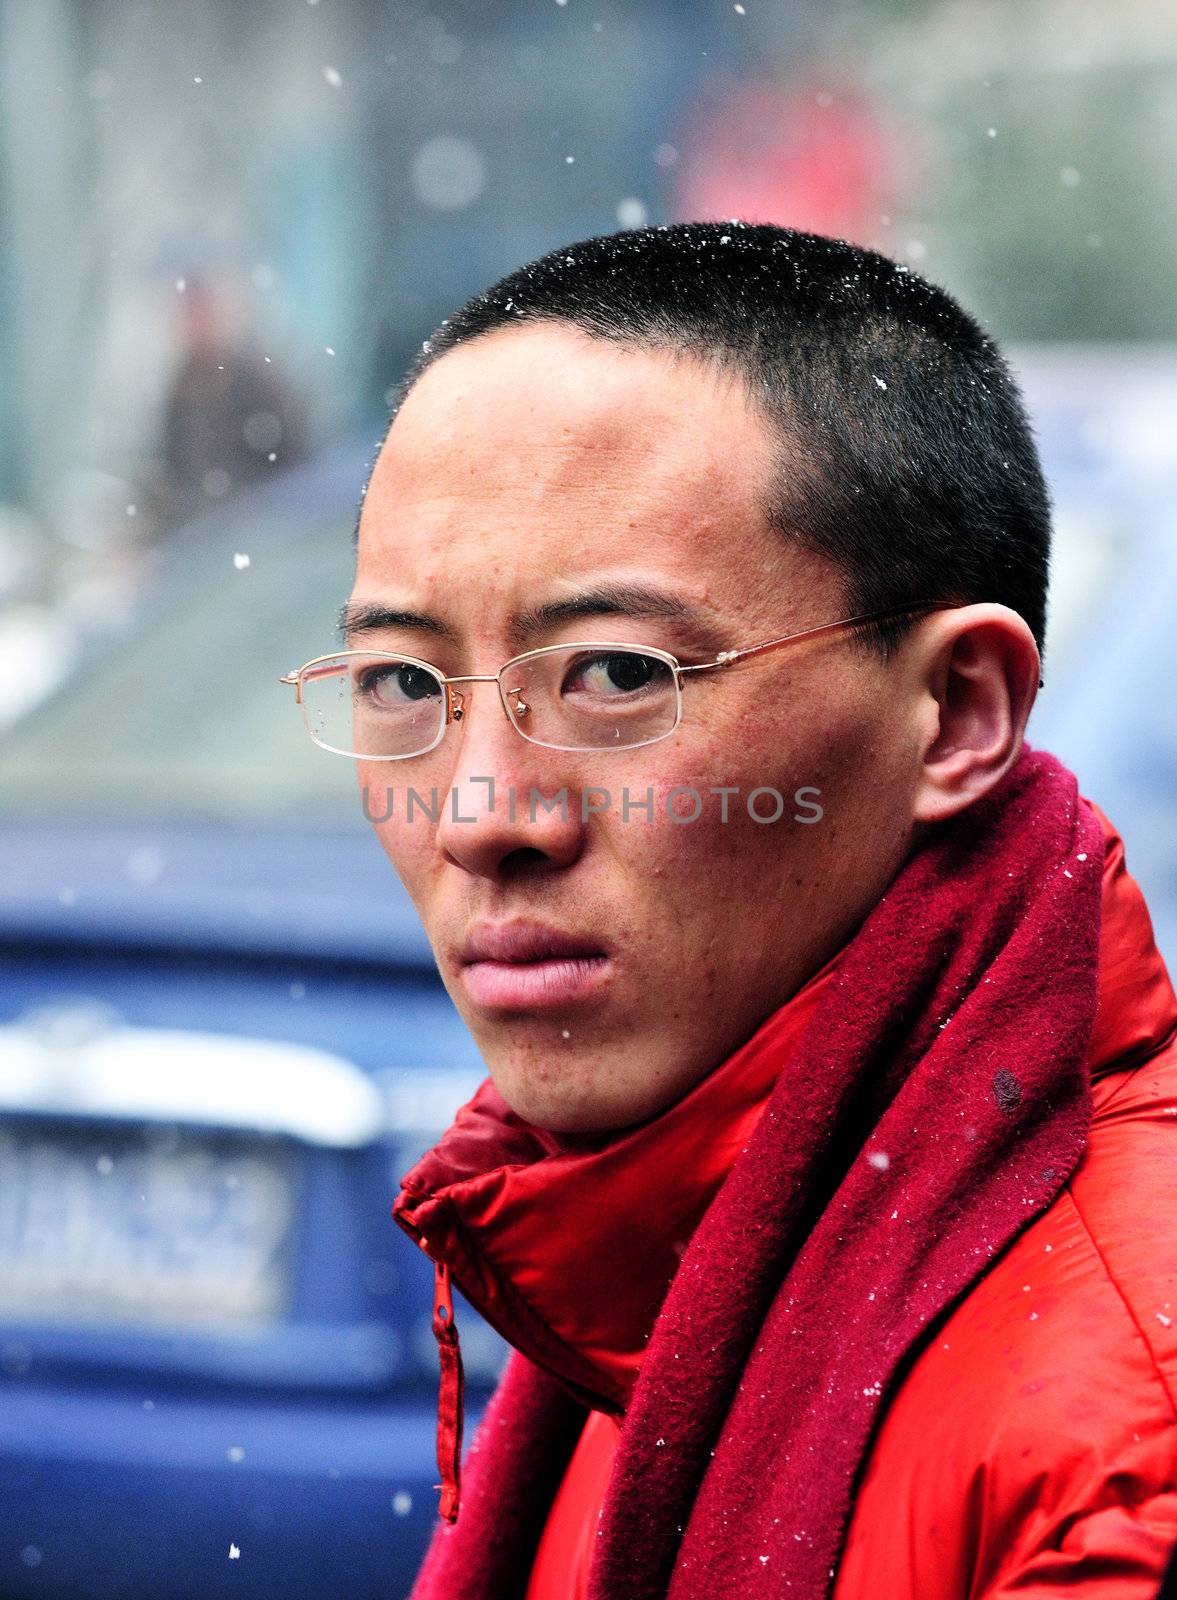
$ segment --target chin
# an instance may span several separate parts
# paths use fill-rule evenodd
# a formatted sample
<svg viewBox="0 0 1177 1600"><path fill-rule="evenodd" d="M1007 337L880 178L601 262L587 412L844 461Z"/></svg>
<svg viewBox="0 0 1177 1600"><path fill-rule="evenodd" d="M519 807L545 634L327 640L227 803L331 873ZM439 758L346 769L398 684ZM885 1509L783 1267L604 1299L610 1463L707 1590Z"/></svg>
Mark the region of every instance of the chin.
<svg viewBox="0 0 1177 1600"><path fill-rule="evenodd" d="M625 1124L616 1120L610 1111L585 1103L579 1096L571 1097L536 1090L534 1086L523 1086L517 1089L504 1086L501 1078L496 1080L496 1086L510 1110L531 1126L550 1133L563 1135L603 1133Z"/></svg>
<svg viewBox="0 0 1177 1600"><path fill-rule="evenodd" d="M574 1081L536 1081L533 1068L517 1071L492 1068L491 1075L502 1098L516 1115L533 1127L557 1135L597 1135L626 1129L657 1114L664 1106L645 1095L626 1096L619 1093L593 1093Z"/></svg>

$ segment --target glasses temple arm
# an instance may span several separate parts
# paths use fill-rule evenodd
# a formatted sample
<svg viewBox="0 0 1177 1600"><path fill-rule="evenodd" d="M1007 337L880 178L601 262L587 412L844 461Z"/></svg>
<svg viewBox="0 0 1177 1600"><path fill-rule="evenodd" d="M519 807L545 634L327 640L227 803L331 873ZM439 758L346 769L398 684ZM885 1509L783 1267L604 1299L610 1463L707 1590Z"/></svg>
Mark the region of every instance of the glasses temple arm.
<svg viewBox="0 0 1177 1600"><path fill-rule="evenodd" d="M714 661L678 668L683 673L715 670L732 664L738 660L789 643L812 638L854 626L887 621L919 613L954 608L957 602L929 602L916 605L900 607L843 619L740 649L720 652Z"/></svg>

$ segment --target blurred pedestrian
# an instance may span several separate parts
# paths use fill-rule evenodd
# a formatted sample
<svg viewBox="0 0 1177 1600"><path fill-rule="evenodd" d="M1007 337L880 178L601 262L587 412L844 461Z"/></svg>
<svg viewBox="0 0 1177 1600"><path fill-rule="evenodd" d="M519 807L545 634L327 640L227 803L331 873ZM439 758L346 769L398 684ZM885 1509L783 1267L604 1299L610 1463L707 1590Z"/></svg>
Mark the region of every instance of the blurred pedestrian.
<svg viewBox="0 0 1177 1600"><path fill-rule="evenodd" d="M307 408L303 398L267 356L257 350L245 331L234 299L227 286L203 277L186 281L178 298L179 358L166 402L163 426L163 455L167 473L170 519L173 523L305 457L309 446Z"/></svg>

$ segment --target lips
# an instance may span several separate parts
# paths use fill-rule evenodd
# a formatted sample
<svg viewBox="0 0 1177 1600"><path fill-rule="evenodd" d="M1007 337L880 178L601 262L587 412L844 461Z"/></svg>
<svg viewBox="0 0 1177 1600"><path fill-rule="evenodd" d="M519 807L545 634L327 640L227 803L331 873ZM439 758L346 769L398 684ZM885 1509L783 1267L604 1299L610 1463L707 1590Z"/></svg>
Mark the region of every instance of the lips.
<svg viewBox="0 0 1177 1600"><path fill-rule="evenodd" d="M483 924L472 930L459 954L461 979L468 996L476 1005L493 1010L538 1010L570 1005L591 998L609 973L610 956L598 941L531 922L518 921L504 924Z"/></svg>

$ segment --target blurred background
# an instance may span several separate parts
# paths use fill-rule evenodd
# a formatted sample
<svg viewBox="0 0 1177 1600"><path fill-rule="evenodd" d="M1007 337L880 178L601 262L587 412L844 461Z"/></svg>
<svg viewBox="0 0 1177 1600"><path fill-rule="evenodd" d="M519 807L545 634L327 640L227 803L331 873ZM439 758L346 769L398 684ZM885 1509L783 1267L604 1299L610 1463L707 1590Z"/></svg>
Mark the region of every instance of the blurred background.
<svg viewBox="0 0 1177 1600"><path fill-rule="evenodd" d="M482 1076L476 1054L436 978L421 930L361 817L350 769L307 742L280 674L333 646L335 612L351 586L351 525L393 387L432 328L473 292L550 247L648 222L733 217L811 228L882 248L957 293L1010 351L1030 402L1056 503L1057 536L1046 682L1029 737L1059 752L1121 829L1170 961L1177 959L1177 317L1177 11L1154 0L494 0L0 0L0 1429L0 1595L153 1599L404 1595L435 1514L429 1275L387 1218L400 1176ZM460 1320L476 1413L502 1358L502 1345L468 1313Z"/></svg>

